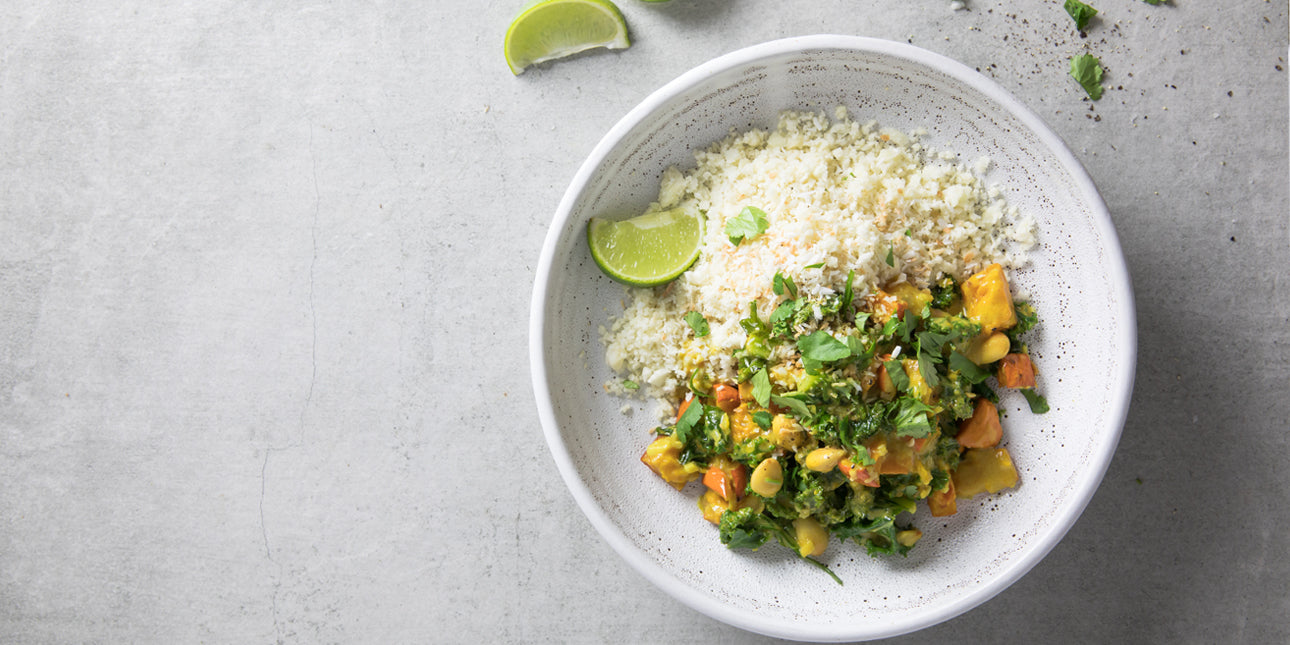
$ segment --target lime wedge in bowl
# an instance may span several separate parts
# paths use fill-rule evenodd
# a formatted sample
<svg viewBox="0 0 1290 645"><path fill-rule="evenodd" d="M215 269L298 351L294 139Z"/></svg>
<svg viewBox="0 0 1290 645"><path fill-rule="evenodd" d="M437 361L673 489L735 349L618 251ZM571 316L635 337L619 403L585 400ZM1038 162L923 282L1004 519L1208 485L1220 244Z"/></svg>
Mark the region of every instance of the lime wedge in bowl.
<svg viewBox="0 0 1290 645"><path fill-rule="evenodd" d="M518 75L531 65L564 57L593 48L623 49L631 46L626 23L618 8L608 0L538 0L526 6L512 22L505 37L505 57L512 72Z"/></svg>
<svg viewBox="0 0 1290 645"><path fill-rule="evenodd" d="M676 278L692 265L699 255L704 233L704 219L701 214L682 208L647 213L627 220L615 221L592 217L587 224L587 240L593 258L602 271L613 279L632 286L649 287L664 284Z"/></svg>

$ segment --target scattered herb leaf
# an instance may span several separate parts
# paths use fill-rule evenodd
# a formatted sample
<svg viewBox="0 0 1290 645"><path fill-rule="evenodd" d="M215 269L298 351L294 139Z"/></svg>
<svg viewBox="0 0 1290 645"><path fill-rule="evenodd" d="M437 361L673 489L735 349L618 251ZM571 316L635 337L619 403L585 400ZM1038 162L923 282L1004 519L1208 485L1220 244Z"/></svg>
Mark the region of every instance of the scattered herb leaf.
<svg viewBox="0 0 1290 645"><path fill-rule="evenodd" d="M1022 394L1026 399L1033 414L1043 414L1049 411L1049 405L1044 397L1036 392L1031 388L1020 389Z"/></svg>
<svg viewBox="0 0 1290 645"><path fill-rule="evenodd" d="M769 224L766 213L758 207L747 206L737 216L727 221L724 231L733 245L737 246L745 239L754 237L763 233L769 228Z"/></svg>
<svg viewBox="0 0 1290 645"><path fill-rule="evenodd" d="M885 259L886 265L894 267L894 248L890 246Z"/></svg>
<svg viewBox="0 0 1290 645"><path fill-rule="evenodd" d="M691 328L697 337L702 337L707 336L710 332L710 327L708 322L704 316L696 311L688 311L684 316L684 320Z"/></svg>
<svg viewBox="0 0 1290 645"><path fill-rule="evenodd" d="M631 380L623 380L622 387L627 390L638 390L640 386L635 382Z"/></svg>
<svg viewBox="0 0 1290 645"><path fill-rule="evenodd" d="M802 401L793 397L778 395L771 395L771 402L777 405L788 409L797 419L805 419L811 416L810 408Z"/></svg>
<svg viewBox="0 0 1290 645"><path fill-rule="evenodd" d="M1084 31L1090 19L1098 13L1096 9L1078 0L1065 0L1064 8L1074 21L1079 31Z"/></svg>
<svg viewBox="0 0 1290 645"><path fill-rule="evenodd" d="M772 388L767 370L763 369L754 374L751 379L753 396L757 403L763 407L768 407Z"/></svg>
<svg viewBox="0 0 1290 645"><path fill-rule="evenodd" d="M803 366L809 371L817 370L825 363L840 360L850 356L851 352L849 347L824 330L818 330L808 335L797 339L797 347L801 354Z"/></svg>
<svg viewBox="0 0 1290 645"><path fill-rule="evenodd" d="M1098 59L1088 53L1070 58L1070 76L1076 80L1083 88L1091 99L1095 101L1101 98L1103 91L1101 83L1103 76L1103 70Z"/></svg>

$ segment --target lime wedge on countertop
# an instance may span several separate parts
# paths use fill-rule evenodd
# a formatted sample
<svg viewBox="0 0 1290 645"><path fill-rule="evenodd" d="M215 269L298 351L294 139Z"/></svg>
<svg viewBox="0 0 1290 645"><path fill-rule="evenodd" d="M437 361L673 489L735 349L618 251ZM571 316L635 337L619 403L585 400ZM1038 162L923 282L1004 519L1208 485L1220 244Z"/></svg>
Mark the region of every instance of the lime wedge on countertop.
<svg viewBox="0 0 1290 645"><path fill-rule="evenodd" d="M588 242L593 259L607 275L616 280L632 286L649 287L664 284L678 277L695 262L699 255L704 233L704 218L700 213L684 208L675 208L670 210L651 212L627 220L613 221L601 218L591 218L587 227Z"/></svg>
<svg viewBox="0 0 1290 645"><path fill-rule="evenodd" d="M505 37L505 57L513 73L518 75L531 65L560 58L597 47L620 49L630 47L627 25L619 9L610 0L538 0L526 6L512 22Z"/></svg>

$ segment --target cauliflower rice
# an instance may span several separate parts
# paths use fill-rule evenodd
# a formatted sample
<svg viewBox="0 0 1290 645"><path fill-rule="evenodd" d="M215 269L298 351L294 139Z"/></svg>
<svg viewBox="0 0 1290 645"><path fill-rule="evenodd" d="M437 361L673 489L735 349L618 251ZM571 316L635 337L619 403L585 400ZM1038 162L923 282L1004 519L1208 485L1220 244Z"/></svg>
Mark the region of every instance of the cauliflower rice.
<svg viewBox="0 0 1290 645"><path fill-rule="evenodd" d="M907 281L922 288L943 273L961 279L994 262L1017 269L1035 243L1035 221L1007 204L997 190L986 186L979 176L988 164L983 159L970 168L948 153L935 154L919 143L919 132L910 134L853 121L840 106L831 121L825 113L783 112L774 131L754 130L736 133L695 153L696 167L684 172L672 166L663 173L659 198L648 211L685 207L706 213L706 232L699 258L684 275L663 287L630 290L624 312L600 331L610 368L640 386L639 393L661 400L681 386L689 373L702 364L716 377L730 381L736 371L731 352L743 345L746 336L738 323L755 300L759 311L770 312L781 298L770 290L776 272L792 278L803 296L822 297L844 289L849 272L855 271L852 286L858 299L885 285ZM726 223L748 205L765 211L770 224L765 233L733 245L723 231ZM707 319L712 332L698 339L682 318L687 311L697 311ZM606 385L613 393L626 394L620 381Z"/></svg>

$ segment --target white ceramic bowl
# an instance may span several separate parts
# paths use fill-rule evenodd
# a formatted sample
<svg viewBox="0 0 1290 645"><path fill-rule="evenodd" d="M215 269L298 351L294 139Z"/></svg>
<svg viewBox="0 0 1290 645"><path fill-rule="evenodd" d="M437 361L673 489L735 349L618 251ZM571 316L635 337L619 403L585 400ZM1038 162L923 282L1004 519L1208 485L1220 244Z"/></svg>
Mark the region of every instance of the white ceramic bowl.
<svg viewBox="0 0 1290 645"><path fill-rule="evenodd" d="M1130 284L1118 241L1104 204L1082 166L1038 117L990 81L957 62L906 44L847 36L812 36L771 42L734 52L694 69L649 96L608 132L578 171L557 210L538 265L531 312L531 368L540 417L553 457L574 498L598 531L633 568L680 601L716 619L759 633L802 640L835 641L884 637L915 630L956 616L999 593L1043 558L1075 522L1096 489L1113 454L1128 407L1135 367L1136 329ZM638 462L656 418L652 404L633 403L634 414L623 415L624 401L606 394L602 385L614 377L606 366L597 329L620 312L625 292L599 272L588 252L583 229L591 216L625 217L640 212L657 196L661 171L670 164L693 168L692 151L724 137L730 129L771 128L782 109L831 110L846 105L853 118L907 131L925 127L928 146L959 153L966 161L987 155L994 163L984 179L1002 189L1009 202L1038 219L1040 244L1013 282L1037 307L1042 325L1028 337L1041 372L1040 387L1053 408L1047 415L1032 415L1016 393L1005 393L1006 443L1020 469L1022 483L1010 492L960 501L957 515L935 521L923 510L916 519L926 536L908 557L869 558L858 545L833 543L823 559L846 582L844 587L773 543L756 552L727 550L696 508L697 484L679 494Z"/></svg>

